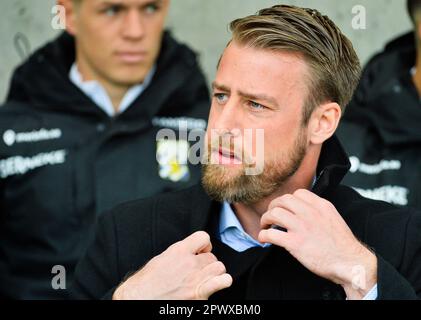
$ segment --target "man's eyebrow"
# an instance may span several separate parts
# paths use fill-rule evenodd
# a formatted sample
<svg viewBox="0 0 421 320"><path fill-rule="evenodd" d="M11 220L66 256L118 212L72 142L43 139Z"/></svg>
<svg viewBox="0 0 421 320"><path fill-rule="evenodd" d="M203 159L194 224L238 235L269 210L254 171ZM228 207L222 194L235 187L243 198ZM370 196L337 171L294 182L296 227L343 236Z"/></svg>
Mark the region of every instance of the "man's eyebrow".
<svg viewBox="0 0 421 320"><path fill-rule="evenodd" d="M124 2L125 1L119 0L105 0L101 2L101 5L115 5L124 7L129 5ZM163 1L164 0L149 0L151 1L147 1L141 4L141 7L143 7L154 4L159 5L161 5Z"/></svg>
<svg viewBox="0 0 421 320"><path fill-rule="evenodd" d="M249 100L253 100L269 102L268 103L273 106L278 107L278 104L275 98L265 94L257 94L247 93L240 91L239 90L239 95Z"/></svg>
<svg viewBox="0 0 421 320"><path fill-rule="evenodd" d="M125 4L120 0L107 0L100 2L98 5L102 7L116 6L124 8L125 6Z"/></svg>
<svg viewBox="0 0 421 320"><path fill-rule="evenodd" d="M246 99L251 100L264 101L275 107L278 107L278 104L275 98L265 94L257 94L247 93L240 91L239 90L239 95ZM212 82L212 89L214 90L216 89L225 92L231 92L231 89L227 86L222 84L218 84L216 81Z"/></svg>
<svg viewBox="0 0 421 320"><path fill-rule="evenodd" d="M226 85L219 84L214 81L213 83L212 81L212 89L217 89L225 92L229 92L231 91L229 87L225 86Z"/></svg>
<svg viewBox="0 0 421 320"><path fill-rule="evenodd" d="M164 0L151 0L146 2L140 5L143 7L146 7L150 5L155 5L159 6L162 5L163 1Z"/></svg>
<svg viewBox="0 0 421 320"><path fill-rule="evenodd" d="M145 1L145 5L154 4L159 4L163 2L165 0L151 0L146 2Z"/></svg>
<svg viewBox="0 0 421 320"><path fill-rule="evenodd" d="M100 3L100 4L111 5L123 5L123 1L119 0L105 0L101 2Z"/></svg>

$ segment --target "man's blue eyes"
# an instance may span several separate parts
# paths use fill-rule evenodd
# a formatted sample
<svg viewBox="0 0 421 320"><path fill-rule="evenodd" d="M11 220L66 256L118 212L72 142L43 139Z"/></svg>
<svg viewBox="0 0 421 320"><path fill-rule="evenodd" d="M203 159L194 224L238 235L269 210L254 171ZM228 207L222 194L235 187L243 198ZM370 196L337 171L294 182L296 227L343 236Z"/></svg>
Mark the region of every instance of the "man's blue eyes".
<svg viewBox="0 0 421 320"><path fill-rule="evenodd" d="M227 97L226 94L219 94L218 93L214 94L214 95L217 101L221 103L225 102Z"/></svg>
<svg viewBox="0 0 421 320"><path fill-rule="evenodd" d="M106 15L111 17L116 15L122 11L123 11L123 7L118 5L114 5L116 6L111 6L107 8L103 11ZM148 4L150 5L146 5L142 10L147 14L152 14L158 11L159 10L159 6L155 4Z"/></svg>
<svg viewBox="0 0 421 320"><path fill-rule="evenodd" d="M159 9L158 5L154 4L149 4L151 5L147 5L144 9L145 12L149 14L153 13L159 10Z"/></svg>
<svg viewBox="0 0 421 320"><path fill-rule="evenodd" d="M250 104L253 109L264 109L264 106L253 101L248 102L250 103Z"/></svg>
<svg viewBox="0 0 421 320"><path fill-rule="evenodd" d="M226 103L226 102L228 98L226 94L219 93L215 93L214 96L218 103ZM265 109L265 106L262 105L253 101L247 101L247 103L250 107L251 108L257 110Z"/></svg>
<svg viewBox="0 0 421 320"><path fill-rule="evenodd" d="M111 6L104 10L104 13L108 16L113 16L117 14L117 13L121 11L122 8L118 6Z"/></svg>

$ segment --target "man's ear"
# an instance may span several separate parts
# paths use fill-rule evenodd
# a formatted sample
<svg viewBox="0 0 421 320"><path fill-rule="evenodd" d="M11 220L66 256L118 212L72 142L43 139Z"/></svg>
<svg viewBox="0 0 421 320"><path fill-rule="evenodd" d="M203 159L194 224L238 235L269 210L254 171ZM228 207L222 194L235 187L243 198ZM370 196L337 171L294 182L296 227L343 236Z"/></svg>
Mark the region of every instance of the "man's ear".
<svg viewBox="0 0 421 320"><path fill-rule="evenodd" d="M66 24L66 28L67 32L74 36L75 35L77 34L76 20L77 8L75 8L75 4L74 4L73 0L57 0L57 4L63 6L65 10Z"/></svg>
<svg viewBox="0 0 421 320"><path fill-rule="evenodd" d="M317 107L314 111L309 121L309 127L308 125L309 132L310 142L317 145L321 144L332 136L335 132L338 126L341 116L342 112L340 106L336 103L327 103Z"/></svg>

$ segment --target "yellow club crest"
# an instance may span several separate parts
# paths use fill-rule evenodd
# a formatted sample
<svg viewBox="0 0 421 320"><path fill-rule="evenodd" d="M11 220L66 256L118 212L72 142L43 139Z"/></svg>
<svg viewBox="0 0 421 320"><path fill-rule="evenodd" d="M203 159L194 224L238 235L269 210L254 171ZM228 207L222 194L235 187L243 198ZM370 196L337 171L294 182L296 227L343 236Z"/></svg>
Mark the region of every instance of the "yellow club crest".
<svg viewBox="0 0 421 320"><path fill-rule="evenodd" d="M159 174L162 179L166 179L174 182L185 181L189 181L190 175L188 165L188 159L189 145L188 141L182 140L176 140L162 139L157 141L157 152L156 156L159 164Z"/></svg>

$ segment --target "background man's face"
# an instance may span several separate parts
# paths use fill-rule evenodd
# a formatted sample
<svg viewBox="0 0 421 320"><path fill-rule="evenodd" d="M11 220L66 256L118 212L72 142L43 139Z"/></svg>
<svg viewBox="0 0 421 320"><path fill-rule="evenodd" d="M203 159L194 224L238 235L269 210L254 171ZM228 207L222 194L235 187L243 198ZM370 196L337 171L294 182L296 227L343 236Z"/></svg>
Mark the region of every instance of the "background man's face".
<svg viewBox="0 0 421 320"><path fill-rule="evenodd" d="M101 79L114 84L126 86L142 82L154 63L160 51L162 35L170 0L81 0L80 6L76 6L73 15L73 32L76 37L78 60L82 66L84 76L88 78Z"/></svg>
<svg viewBox="0 0 421 320"><path fill-rule="evenodd" d="M226 164L212 165L205 165L203 182L214 198L236 202L254 202L270 195L292 175L296 172L306 154L307 144L307 128L302 126L302 112L308 89L306 79L308 68L303 58L291 53L282 53L242 46L233 42L227 48L222 56L213 87L213 96L206 140L210 143L212 130L222 135L237 128L240 132L232 137L234 144L244 142L243 149L245 159L256 155L256 143L255 134L251 143L244 134L244 129L264 129L264 172L257 176L246 176L244 172L245 164L234 164L230 156L224 156L217 147L208 155L210 158L222 160ZM230 147L224 146L223 150L230 151ZM235 156L242 157L241 153Z"/></svg>

